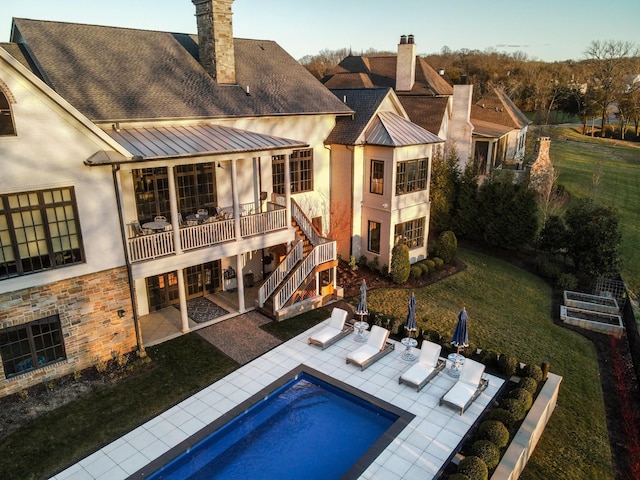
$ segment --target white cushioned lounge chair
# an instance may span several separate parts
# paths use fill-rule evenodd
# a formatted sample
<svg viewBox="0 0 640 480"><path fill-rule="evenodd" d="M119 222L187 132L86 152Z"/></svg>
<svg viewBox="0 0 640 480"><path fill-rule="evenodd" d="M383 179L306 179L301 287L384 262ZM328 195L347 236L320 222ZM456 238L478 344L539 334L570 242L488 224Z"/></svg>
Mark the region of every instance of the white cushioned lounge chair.
<svg viewBox="0 0 640 480"><path fill-rule="evenodd" d="M334 308L329 319L329 324L308 338L308 343L320 346L323 350L349 334L353 331L353 326L349 325L345 325L347 318L348 312L339 308Z"/></svg>
<svg viewBox="0 0 640 480"><path fill-rule="evenodd" d="M441 405L445 404L455 409L460 409L460 416L488 386L488 380L482 378L485 368L483 364L467 358L462 366L459 377L455 384L442 396L439 403Z"/></svg>
<svg viewBox="0 0 640 480"><path fill-rule="evenodd" d="M347 364L351 363L360 366L361 370L364 370L381 358L390 353L394 350L394 344L387 341L390 333L388 330L376 325L373 325L366 343L354 351L347 355L346 360Z"/></svg>
<svg viewBox="0 0 640 480"><path fill-rule="evenodd" d="M419 391L444 368L446 362L442 359L438 359L442 348L440 345L424 340L422 343L418 362L413 365L399 377L399 384L403 383L409 386L414 387Z"/></svg>

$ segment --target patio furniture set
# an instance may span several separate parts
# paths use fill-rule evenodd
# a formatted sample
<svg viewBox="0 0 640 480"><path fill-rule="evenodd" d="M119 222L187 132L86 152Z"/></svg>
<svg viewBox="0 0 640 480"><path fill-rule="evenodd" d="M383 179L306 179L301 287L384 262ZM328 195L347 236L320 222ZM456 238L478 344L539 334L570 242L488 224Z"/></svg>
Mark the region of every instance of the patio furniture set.
<svg viewBox="0 0 640 480"><path fill-rule="evenodd" d="M355 331L356 341L364 343L346 356L346 362L359 366L362 371L394 350L395 344L389 341L390 331L377 325L372 326L368 336L364 337L362 321L356 328L346 323L348 313L344 309L334 308L326 326L322 329L308 338L308 343L319 346L324 350ZM461 365L456 365L456 371L454 376L458 378L453 386L440 398L439 404L448 406L460 411L460 416L469 407L488 386L488 380L484 377L485 365L470 359L466 359ZM400 375L398 380L400 384L404 384L414 388L419 392L446 367L447 362L440 357L441 349L440 345L424 340L421 345L418 361ZM403 342L407 349L401 354L404 361L412 361L417 357L410 352L417 342Z"/></svg>
<svg viewBox="0 0 640 480"><path fill-rule="evenodd" d="M178 222L181 227L188 227L200 225L216 221L229 219L233 218L233 209L229 207L230 208L214 209L214 213L210 214L208 209L198 209L196 213L190 214L183 218L182 214L178 213ZM172 225L165 216L158 215L153 220L141 224L140 221L135 221L131 224L134 234L137 236L172 230Z"/></svg>

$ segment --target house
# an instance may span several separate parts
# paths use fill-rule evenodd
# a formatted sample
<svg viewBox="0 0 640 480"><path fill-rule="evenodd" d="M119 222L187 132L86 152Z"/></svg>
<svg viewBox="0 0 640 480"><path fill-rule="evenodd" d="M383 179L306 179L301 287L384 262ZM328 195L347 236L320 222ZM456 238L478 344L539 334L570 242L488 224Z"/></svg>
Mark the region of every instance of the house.
<svg viewBox="0 0 640 480"><path fill-rule="evenodd" d="M391 250L397 243L409 246L411 264L426 258L430 211L429 192L431 165L435 147L443 145L444 141L432 133L411 122L399 98L391 87L381 88L368 88L332 89L333 93L355 112L354 118L340 118L326 141L331 151L331 177L332 229L336 234L338 253L345 258L352 256L358 258L365 257L368 264L377 266L383 270L391 264Z"/></svg>
<svg viewBox="0 0 640 480"><path fill-rule="evenodd" d="M328 226L330 183L326 170L331 156L324 143L339 117L354 113L273 41L233 39L230 0L194 0L199 34L193 35L14 18L10 44L2 44L2 131L0 149L4 173L0 182L2 205L0 276L0 341L3 395L118 354L125 354L213 323L197 323L189 310L192 300L206 298L221 320L259 307L278 320L335 298L336 245L321 235ZM52 354L41 355L33 346L37 329L44 337L46 329Z"/></svg>
<svg viewBox="0 0 640 480"><path fill-rule="evenodd" d="M530 122L502 89L494 88L485 95L472 106L470 117L473 127L473 144L474 160L480 177L486 176L493 170L497 168L514 168L518 170L522 169L525 150L526 135Z"/></svg>
<svg viewBox="0 0 640 480"><path fill-rule="evenodd" d="M0 396L12 394L29 386L78 371L115 355L126 354L136 349L139 341L122 239L111 165L89 168L82 163L98 150L124 154L125 150L25 66L24 52L17 44L1 44L0 49L0 157L2 172L0 179L0 372Z"/></svg>

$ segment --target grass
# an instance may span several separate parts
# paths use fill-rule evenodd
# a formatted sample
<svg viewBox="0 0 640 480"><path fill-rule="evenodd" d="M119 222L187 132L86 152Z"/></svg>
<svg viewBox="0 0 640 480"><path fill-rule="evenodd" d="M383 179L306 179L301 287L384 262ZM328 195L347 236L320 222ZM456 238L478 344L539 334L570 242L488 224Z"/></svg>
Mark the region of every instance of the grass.
<svg viewBox="0 0 640 480"><path fill-rule="evenodd" d="M558 183L562 184L571 195L588 198L593 198L597 201L616 208L620 216L620 229L622 236L620 251L623 262L621 274L628 287L636 296L640 295L640 227L640 145L613 140L596 138L582 135L573 128L551 128L540 133L550 136L552 140L550 152L551 158L559 172ZM603 173L600 182L596 188L593 181L593 174L599 162Z"/></svg>
<svg viewBox="0 0 640 480"><path fill-rule="evenodd" d="M551 364L551 371L564 377L556 409L521 479L613 479L602 393L594 348L584 337L552 324L552 294L550 288L538 278L505 262L474 252L463 250L460 255L467 264L467 269L435 284L414 290L417 301L417 318L422 328L436 329L443 335L451 335L459 310L464 302L469 314L470 339L479 346L514 355L521 361L538 363L547 359ZM41 417L9 436L0 446L0 479L44 479L66 466L80 459L230 372L238 366L195 334L189 334L148 350L154 366L106 390L102 390ZM401 319L406 315L409 291L405 289L381 289L368 292L369 310L393 312ZM269 323L266 329L283 340L290 339L329 316L327 310L319 309L279 323Z"/></svg>
<svg viewBox="0 0 640 480"><path fill-rule="evenodd" d="M21 480L47 478L65 467L78 461L104 445L116 439L234 370L239 366L196 334L189 334L147 350L152 367L147 368L109 388L102 389L42 416L8 436L0 445L0 477L4 480Z"/></svg>

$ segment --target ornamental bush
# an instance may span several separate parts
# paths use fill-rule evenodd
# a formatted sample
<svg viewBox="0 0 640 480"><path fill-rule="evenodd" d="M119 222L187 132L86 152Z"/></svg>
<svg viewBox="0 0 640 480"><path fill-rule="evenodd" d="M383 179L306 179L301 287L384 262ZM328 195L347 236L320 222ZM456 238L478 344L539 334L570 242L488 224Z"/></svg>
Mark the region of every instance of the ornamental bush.
<svg viewBox="0 0 640 480"><path fill-rule="evenodd" d="M511 413L512 413L516 422L522 420L525 416L527 411L524 401L514 398L505 398L500 402L500 406Z"/></svg>
<svg viewBox="0 0 640 480"><path fill-rule="evenodd" d="M543 375L542 370L540 366L536 364L527 364L523 370L524 376L533 378L537 382L542 381Z"/></svg>
<svg viewBox="0 0 640 480"><path fill-rule="evenodd" d="M488 480L488 470L487 466L483 460L476 456L472 455L466 457L459 463L457 472L466 475L471 480Z"/></svg>
<svg viewBox="0 0 640 480"><path fill-rule="evenodd" d="M429 259L424 261L425 265L428 267L429 273L435 272L436 270L436 265L434 261Z"/></svg>
<svg viewBox="0 0 640 480"><path fill-rule="evenodd" d="M430 272L429 266L427 265L426 261L423 261L416 264L421 270L422 276L428 276Z"/></svg>
<svg viewBox="0 0 640 480"><path fill-rule="evenodd" d="M441 258L445 263L450 263L456 258L457 254L457 247L458 249L456 234L452 231L443 231L440 235L435 245L434 251L436 256Z"/></svg>
<svg viewBox="0 0 640 480"><path fill-rule="evenodd" d="M409 277L411 267L409 257L409 248L405 245L400 244L393 247L392 252L390 271L391 277L393 282L399 284L405 283Z"/></svg>
<svg viewBox="0 0 640 480"><path fill-rule="evenodd" d="M508 377L512 376L516 373L517 365L518 367L518 362L516 358L510 355L505 354L501 354L498 360L498 368L500 372Z"/></svg>
<svg viewBox="0 0 640 480"><path fill-rule="evenodd" d="M519 383L519 388L525 389L526 390L533 395L537 392L538 383L534 378L527 376L526 377L522 377Z"/></svg>
<svg viewBox="0 0 640 480"><path fill-rule="evenodd" d="M414 265L410 267L410 277L413 279L417 279L421 277L422 275L422 270L419 266L415 265Z"/></svg>
<svg viewBox="0 0 640 480"><path fill-rule="evenodd" d="M526 410L528 410L532 407L533 399L532 394L528 391L522 388L515 388L510 392L509 397L521 400L524 404Z"/></svg>
<svg viewBox="0 0 640 480"><path fill-rule="evenodd" d="M500 450L494 443L490 441L485 439L481 439L474 442L471 449L473 454L483 460L489 470L494 468L498 465L500 458Z"/></svg>
<svg viewBox="0 0 640 480"><path fill-rule="evenodd" d="M470 480L470 478L466 475L462 473L455 473L448 476L448 480Z"/></svg>
<svg viewBox="0 0 640 480"><path fill-rule="evenodd" d="M514 426L517 420L513 414L509 411L503 408L497 408L489 411L486 415L486 420L495 420L499 421L505 425L509 429Z"/></svg>
<svg viewBox="0 0 640 480"><path fill-rule="evenodd" d="M484 364L487 368L494 368L497 366L497 362L498 356L496 352L492 350L488 349L483 349L480 354L480 362Z"/></svg>
<svg viewBox="0 0 640 480"><path fill-rule="evenodd" d="M506 426L500 420L485 420L478 426L478 434L480 438L488 440L495 444L499 448L503 448L508 444L509 438L509 432Z"/></svg>
<svg viewBox="0 0 640 480"><path fill-rule="evenodd" d="M442 258L435 256L437 257L433 257L432 260L434 262L436 271L437 270L441 270L444 266L444 262Z"/></svg>

